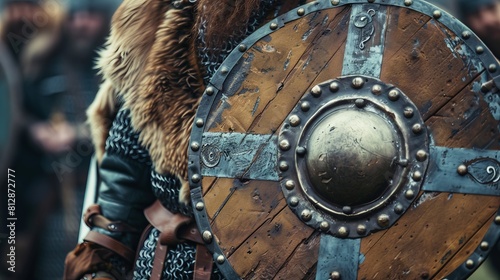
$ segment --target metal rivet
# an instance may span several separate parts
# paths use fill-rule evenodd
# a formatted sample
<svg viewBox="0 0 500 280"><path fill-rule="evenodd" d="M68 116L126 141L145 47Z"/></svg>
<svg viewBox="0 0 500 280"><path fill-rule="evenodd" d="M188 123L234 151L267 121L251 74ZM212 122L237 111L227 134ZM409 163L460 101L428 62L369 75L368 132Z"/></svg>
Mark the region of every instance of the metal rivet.
<svg viewBox="0 0 500 280"><path fill-rule="evenodd" d="M420 134L422 132L423 128L421 124L416 124L414 125L413 125L412 129L413 133L418 134Z"/></svg>
<svg viewBox="0 0 500 280"><path fill-rule="evenodd" d="M247 46L245 44L241 44L238 46L238 50L241 52L245 52L247 50Z"/></svg>
<svg viewBox="0 0 500 280"><path fill-rule="evenodd" d="M195 208L199 211L202 211L204 208L204 203L202 202L198 202L195 207L197 207Z"/></svg>
<svg viewBox="0 0 500 280"><path fill-rule="evenodd" d="M387 214L384 214L380 215L377 219L377 224L381 227L385 228L385 227L389 226L390 219L388 215Z"/></svg>
<svg viewBox="0 0 500 280"><path fill-rule="evenodd" d="M296 115L292 115L289 119L289 121L291 125L291 126L295 127L299 125L301 123L301 119Z"/></svg>
<svg viewBox="0 0 500 280"><path fill-rule="evenodd" d="M408 159L400 159L398 162L399 165L403 167L407 167L409 163Z"/></svg>
<svg viewBox="0 0 500 280"><path fill-rule="evenodd" d="M475 263L472 259L468 259L465 264L467 268L471 269L474 268L475 264Z"/></svg>
<svg viewBox="0 0 500 280"><path fill-rule="evenodd" d="M273 30L277 29L278 28L278 24L274 22L270 24L270 29Z"/></svg>
<svg viewBox="0 0 500 280"><path fill-rule="evenodd" d="M366 104L366 101L363 99L356 99L355 101L355 105L359 108L363 108Z"/></svg>
<svg viewBox="0 0 500 280"><path fill-rule="evenodd" d="M494 220L495 224L500 225L500 216L496 216Z"/></svg>
<svg viewBox="0 0 500 280"><path fill-rule="evenodd" d="M117 226L114 224L110 224L108 227L109 229L113 231L117 229Z"/></svg>
<svg viewBox="0 0 500 280"><path fill-rule="evenodd" d="M382 92L382 87L379 85L374 85L371 90L372 93L378 95Z"/></svg>
<svg viewBox="0 0 500 280"><path fill-rule="evenodd" d="M409 107L407 107L405 108L403 113L406 118L412 118L414 116L414 112L413 108Z"/></svg>
<svg viewBox="0 0 500 280"><path fill-rule="evenodd" d="M225 74L224 75L228 73L229 72L229 68L225 66L224 65L221 69L221 74Z"/></svg>
<svg viewBox="0 0 500 280"><path fill-rule="evenodd" d="M457 173L462 176L466 175L468 172L467 166L463 164L462 164L460 165L459 165L457 169Z"/></svg>
<svg viewBox="0 0 500 280"><path fill-rule="evenodd" d="M295 187L295 182L292 180L287 180L285 183L285 185L286 189L291 190L293 190Z"/></svg>
<svg viewBox="0 0 500 280"><path fill-rule="evenodd" d="M340 0L331 0L331 4L335 6L339 4L340 2Z"/></svg>
<svg viewBox="0 0 500 280"><path fill-rule="evenodd" d="M214 94L215 90L213 87L208 87L205 92L207 95L212 96Z"/></svg>
<svg viewBox="0 0 500 280"><path fill-rule="evenodd" d="M476 49L476 53L478 54L482 54L484 52L484 48L481 46L477 46Z"/></svg>
<svg viewBox="0 0 500 280"><path fill-rule="evenodd" d="M324 221L320 223L320 229L323 231L328 231L330 227L330 224L328 222Z"/></svg>
<svg viewBox="0 0 500 280"><path fill-rule="evenodd" d="M338 227L337 233L339 237L344 237L344 238L348 236L349 234L349 229L343 226L339 228Z"/></svg>
<svg viewBox="0 0 500 280"><path fill-rule="evenodd" d="M306 101L305 101L301 103L301 110L305 112L309 111L310 109L310 103Z"/></svg>
<svg viewBox="0 0 500 280"><path fill-rule="evenodd" d="M489 249L489 243L485 241L483 241L482 243L481 241L480 248L481 250L486 251Z"/></svg>
<svg viewBox="0 0 500 280"><path fill-rule="evenodd" d="M367 233L366 232L367 230L365 225L358 225L357 228L357 232L359 235L363 235Z"/></svg>
<svg viewBox="0 0 500 280"><path fill-rule="evenodd" d="M191 147L192 150L196 152L197 151L200 149L200 144L197 142L192 142Z"/></svg>
<svg viewBox="0 0 500 280"><path fill-rule="evenodd" d="M197 127L203 127L204 123L204 120L200 118L197 118L196 121L196 123L195 121Z"/></svg>
<svg viewBox="0 0 500 280"><path fill-rule="evenodd" d="M191 177L192 182L197 183L201 180L201 176L199 174L196 174L192 175L192 179Z"/></svg>
<svg viewBox="0 0 500 280"><path fill-rule="evenodd" d="M344 206L342 209L345 214L352 214L352 208L349 206Z"/></svg>
<svg viewBox="0 0 500 280"><path fill-rule="evenodd" d="M413 1L411 0L405 0L404 3L405 6L411 6L413 3Z"/></svg>
<svg viewBox="0 0 500 280"><path fill-rule="evenodd" d="M305 147L298 147L296 150L297 155L302 156L304 156L307 152L307 151Z"/></svg>
<svg viewBox="0 0 500 280"><path fill-rule="evenodd" d="M462 34L462 38L465 39L469 39L471 37L471 33L468 31L463 31Z"/></svg>
<svg viewBox="0 0 500 280"><path fill-rule="evenodd" d="M287 171L289 168L289 166L287 162L286 161L282 161L281 163L280 161L279 169L282 171Z"/></svg>
<svg viewBox="0 0 500 280"><path fill-rule="evenodd" d="M298 205L299 203L299 199L296 197L291 197L290 200L290 202L289 202L292 207L294 207Z"/></svg>
<svg viewBox="0 0 500 280"><path fill-rule="evenodd" d="M289 141L285 139L286 140L282 140L279 145L280 149L283 151L288 151L290 149L290 145Z"/></svg>
<svg viewBox="0 0 500 280"><path fill-rule="evenodd" d="M405 197L408 199L413 199L415 195L413 190L407 190L405 193Z"/></svg>
<svg viewBox="0 0 500 280"><path fill-rule="evenodd" d="M427 158L427 152L423 150L418 150L420 151L417 151L416 155L416 159L421 162L426 160Z"/></svg>
<svg viewBox="0 0 500 280"><path fill-rule="evenodd" d="M436 19L439 19L442 15L441 11L437 10L436 9L433 13L433 17Z"/></svg>
<svg viewBox="0 0 500 280"><path fill-rule="evenodd" d="M321 88L317 85L313 87L311 91L311 93L314 97L318 97L320 96L322 92Z"/></svg>
<svg viewBox="0 0 500 280"><path fill-rule="evenodd" d="M391 90L388 95L389 100L393 101L397 101L399 99L400 95L400 93L396 90Z"/></svg>
<svg viewBox="0 0 500 280"><path fill-rule="evenodd" d="M217 262L220 264L223 264L225 261L225 257L223 255L219 255L217 258Z"/></svg>
<svg viewBox="0 0 500 280"><path fill-rule="evenodd" d="M364 84L364 81L361 77L357 77L352 80L352 86L357 89L358 89L362 88Z"/></svg>
<svg viewBox="0 0 500 280"><path fill-rule="evenodd" d="M399 203L395 205L394 208L394 212L397 214L402 214L404 210L404 208L402 204Z"/></svg>
<svg viewBox="0 0 500 280"><path fill-rule="evenodd" d="M412 176L413 180L418 181L416 182L421 181L422 177L422 173L419 171L415 171Z"/></svg>
<svg viewBox="0 0 500 280"><path fill-rule="evenodd" d="M340 86L338 82L332 82L331 84L330 82L329 88L331 92L337 92L340 88Z"/></svg>
<svg viewBox="0 0 500 280"><path fill-rule="evenodd" d="M493 72L492 73L497 71L497 66L494 64L490 64L488 67L489 72Z"/></svg>
<svg viewBox="0 0 500 280"><path fill-rule="evenodd" d="M302 211L301 216L302 219L307 222L308 220L309 222L312 218L312 214L310 210L308 210L306 209Z"/></svg>
<svg viewBox="0 0 500 280"><path fill-rule="evenodd" d="M341 276L339 272L337 271L333 271L330 275L330 279L333 280L340 280L341 278Z"/></svg>
<svg viewBox="0 0 500 280"><path fill-rule="evenodd" d="M302 16L305 14L305 9L303 8L299 8L297 11L297 15Z"/></svg>
<svg viewBox="0 0 500 280"><path fill-rule="evenodd" d="M213 239L213 236L211 232L209 231L204 231L202 235L202 237L205 243L211 243Z"/></svg>

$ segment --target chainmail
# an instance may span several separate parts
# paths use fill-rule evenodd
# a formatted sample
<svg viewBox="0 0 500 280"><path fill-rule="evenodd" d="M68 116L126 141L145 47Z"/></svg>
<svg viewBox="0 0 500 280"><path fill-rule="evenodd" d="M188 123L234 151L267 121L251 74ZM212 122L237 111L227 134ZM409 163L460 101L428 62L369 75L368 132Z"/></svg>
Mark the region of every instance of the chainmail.
<svg viewBox="0 0 500 280"><path fill-rule="evenodd" d="M187 280L192 279L193 275L196 250L196 246L188 242L184 242L168 248L168 252L163 271L162 280ZM153 266L155 250L160 232L156 229L153 228L146 239L138 255L135 265L135 269L133 275L133 280L141 280L150 278ZM211 277L213 280L224 279L223 277L215 265Z"/></svg>
<svg viewBox="0 0 500 280"><path fill-rule="evenodd" d="M151 176L151 180L153 191L156 197L160 200L163 205L173 213L181 213L187 216L193 216L192 209L190 204L186 205L182 203L179 203L179 194L181 185L178 179L174 176L167 176L159 174L152 169Z"/></svg>
<svg viewBox="0 0 500 280"><path fill-rule="evenodd" d="M206 21L202 20L199 30L198 41L198 53L200 64L204 67L205 71L204 80L205 84L208 84L210 80L224 60L241 41L256 30L262 23L270 8L274 7L276 0L261 0L260 8L253 12L245 30L236 32L230 36L229 40L224 41L221 45L216 48L210 48L206 46Z"/></svg>
<svg viewBox="0 0 500 280"><path fill-rule="evenodd" d="M151 165L151 160L147 150L139 144L139 134L134 131L131 124L130 115L130 111L126 109L120 109L117 114L112 124L106 143L105 149L108 154L114 154L129 158L139 162Z"/></svg>

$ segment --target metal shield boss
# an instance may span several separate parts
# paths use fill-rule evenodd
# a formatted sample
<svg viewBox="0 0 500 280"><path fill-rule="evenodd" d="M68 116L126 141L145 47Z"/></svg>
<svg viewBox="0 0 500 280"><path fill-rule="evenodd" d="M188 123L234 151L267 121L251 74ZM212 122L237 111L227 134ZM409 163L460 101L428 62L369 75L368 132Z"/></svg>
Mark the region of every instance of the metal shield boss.
<svg viewBox="0 0 500 280"><path fill-rule="evenodd" d="M499 140L500 98L498 91L500 70L497 61L479 39L464 25L442 10L423 1L385 1L315 1L293 10L271 21L244 40L228 57L214 76L203 97L192 130L189 152L191 195L198 226L218 268L230 279L464 279L480 265L500 235L500 145Z"/></svg>

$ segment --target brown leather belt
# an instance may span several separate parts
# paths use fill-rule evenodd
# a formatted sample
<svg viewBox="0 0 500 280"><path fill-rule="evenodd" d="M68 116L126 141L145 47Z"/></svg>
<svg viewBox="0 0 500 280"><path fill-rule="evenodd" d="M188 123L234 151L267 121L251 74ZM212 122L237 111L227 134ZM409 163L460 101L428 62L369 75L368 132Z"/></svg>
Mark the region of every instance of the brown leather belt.
<svg viewBox="0 0 500 280"><path fill-rule="evenodd" d="M143 211L150 224L161 232L156 249L152 273L150 280L160 280L162 275L164 263L168 252L168 246L170 246L184 242L187 240L197 243L193 280L209 280L211 275L213 264L212 257L210 253L204 245L200 234L193 219L181 214L174 214L167 210L158 200Z"/></svg>

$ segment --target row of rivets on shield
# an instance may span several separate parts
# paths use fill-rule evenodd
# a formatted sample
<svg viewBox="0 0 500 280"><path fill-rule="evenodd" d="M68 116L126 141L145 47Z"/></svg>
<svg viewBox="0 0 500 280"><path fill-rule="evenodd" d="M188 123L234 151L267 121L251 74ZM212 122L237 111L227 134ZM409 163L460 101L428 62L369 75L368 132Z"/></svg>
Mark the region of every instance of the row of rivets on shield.
<svg viewBox="0 0 500 280"><path fill-rule="evenodd" d="M488 65L488 71L491 73L495 73L498 69L497 65L498 64L492 63ZM434 19L438 19L442 17L442 12L439 10L435 10L431 13ZM472 35L471 31L466 30L461 33L463 39L465 40L469 39ZM484 47L481 45L475 47L475 49L476 53L480 55L484 53L485 51ZM341 4L341 0L331 0L331 4L334 6L337 6ZM412 5L413 4L413 0L404 0L404 5L408 7ZM367 2L372 3L376 2L375 1L375 0L367 0Z"/></svg>
<svg viewBox="0 0 500 280"><path fill-rule="evenodd" d="M467 269L473 269L482 262L485 258L484 256L478 256L476 260L474 258L470 258L468 259L463 263ZM488 241L484 240L483 240L478 247L479 251L485 252L485 253L489 251L491 249L491 245ZM494 223L496 227L500 226L500 215L497 215L494 219ZM449 280L446 278L442 279L445 280Z"/></svg>
<svg viewBox="0 0 500 280"><path fill-rule="evenodd" d="M377 218L377 224L382 228L387 228L390 224L390 216L387 214L380 214ZM351 86L356 89L364 88L365 82L362 77L356 77L352 79ZM309 209L304 209L300 214L301 219L305 222L311 221L313 217L313 211ZM390 101L395 102L399 100L401 95L398 90L394 89L389 91L387 97ZM416 160L420 162L426 161L428 157L428 153L423 149L417 151L415 155ZM339 226L336 231L336 235L344 238L349 236L349 229L344 226ZM291 115L288 121L292 127L296 127L300 125L302 121L298 115ZM279 142L279 148L284 152L288 151L292 148L289 141L285 139ZM322 97L323 92L320 86L316 85L311 90L311 95L316 98ZM410 107L405 107L403 114L408 120L414 117L414 109ZM340 84L334 80L329 86L330 93L337 93L340 89ZM416 135L420 135L423 131L423 125L418 123L412 126L412 132ZM405 211L404 206L400 203L396 203L393 209L394 213L400 215ZM297 196L293 196L289 198L289 206L294 207L299 206L300 200ZM356 232L360 235L364 235L368 232L365 224L359 224L356 228ZM422 171L415 170L412 175L412 179L416 182L422 181ZM285 181L285 188L290 191L295 190L296 185L295 181L291 180ZM411 201L415 198L415 191L409 188L404 194L405 198ZM321 221L319 226L320 230L325 231L330 230L331 225L326 221ZM382 87L376 84L372 86L371 91L375 95L380 95L382 92ZM301 157L305 156L307 152L306 147L297 147L296 154ZM303 112L309 112L311 105L306 101L301 103L300 107ZM284 172L289 169L289 164L285 161L281 161L279 165L279 169ZM365 100L360 98L355 101L355 105L359 108L363 108L366 104ZM353 209L347 205L341 210L346 214L351 214ZM400 160L400 164L405 168L408 164L408 159Z"/></svg>

